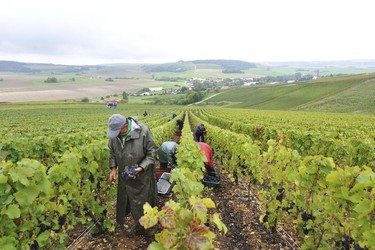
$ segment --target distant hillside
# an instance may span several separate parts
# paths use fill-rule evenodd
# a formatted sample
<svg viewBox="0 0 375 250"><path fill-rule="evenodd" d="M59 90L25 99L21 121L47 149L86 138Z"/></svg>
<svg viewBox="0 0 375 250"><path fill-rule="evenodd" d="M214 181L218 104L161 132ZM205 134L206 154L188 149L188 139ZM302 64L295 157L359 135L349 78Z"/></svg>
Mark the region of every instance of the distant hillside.
<svg viewBox="0 0 375 250"><path fill-rule="evenodd" d="M144 65L143 68L146 72L183 72L191 70L200 65L206 65L210 68L216 68L221 69L230 73L236 73L240 71L252 68L256 68L256 64L244 61L236 60L196 60L192 61L180 61L176 63L152 64Z"/></svg>
<svg viewBox="0 0 375 250"><path fill-rule="evenodd" d="M26 63L15 62L11 61L0 61L0 72L29 72L33 71L28 68Z"/></svg>
<svg viewBox="0 0 375 250"><path fill-rule="evenodd" d="M221 104L227 107L238 108L264 109L267 110L300 110L311 111L334 112L358 112L375 113L375 104L374 100L375 92L375 73L371 74L365 74L352 76L342 77L323 78L312 81L288 84L263 85L239 88L222 92L222 93L206 101L213 104Z"/></svg>
<svg viewBox="0 0 375 250"><path fill-rule="evenodd" d="M363 68L371 69L371 68L375 70L375 60L341 60L337 61L299 61L277 62L273 62L261 63L264 65L275 67L313 67L317 68L324 67L348 68L360 68L365 69Z"/></svg>
<svg viewBox="0 0 375 250"><path fill-rule="evenodd" d="M224 69L231 70L244 70L257 67L255 63L245 62L247 61L233 60L195 60L190 62L197 64L215 64L220 66Z"/></svg>
<svg viewBox="0 0 375 250"><path fill-rule="evenodd" d="M82 72L94 69L99 70L103 68L105 66L97 65L99 66L94 66L76 65L78 66L68 65L49 64L43 63L29 63L10 61L0 61L0 72L4 72L25 73L32 72L36 73L43 72L49 72L54 71L52 72L67 73L75 73Z"/></svg>
<svg viewBox="0 0 375 250"><path fill-rule="evenodd" d="M375 71L375 60L332 61L310 62L267 62L257 63L238 60L214 60L205 60L181 61L177 62L153 64L136 64L118 63L102 65L67 65L44 63L30 63L11 61L0 61L0 72L13 72L18 73L29 72L40 73L38 72L70 73L101 72L137 71L147 73L162 72L181 73L200 69L207 70L212 69L220 71L223 73L236 73L253 72L259 75L284 75L293 71L293 75L296 70L319 70L323 75L324 71L330 71L334 70L343 73L360 69L364 72ZM279 68L278 73L272 72Z"/></svg>
<svg viewBox="0 0 375 250"><path fill-rule="evenodd" d="M146 72L183 72L194 69L194 65L192 63L188 62L181 61L179 62L173 63L153 64L147 64L142 66L143 70Z"/></svg>

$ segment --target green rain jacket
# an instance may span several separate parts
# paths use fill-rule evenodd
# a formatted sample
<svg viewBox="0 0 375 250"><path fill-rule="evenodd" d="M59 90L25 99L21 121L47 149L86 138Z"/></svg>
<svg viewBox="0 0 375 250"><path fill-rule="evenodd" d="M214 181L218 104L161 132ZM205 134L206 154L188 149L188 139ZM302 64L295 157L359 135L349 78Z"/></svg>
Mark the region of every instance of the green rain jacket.
<svg viewBox="0 0 375 250"><path fill-rule="evenodd" d="M164 163L168 163L172 168L175 168L177 165L175 158L175 156L178 144L176 142L172 141L166 141L168 142L163 142L158 151L159 161Z"/></svg>
<svg viewBox="0 0 375 250"><path fill-rule="evenodd" d="M130 211L136 223L143 215L143 206L147 201L152 206L156 206L157 192L157 188L155 170L155 154L157 151L157 147L154 142L152 134L148 127L137 121L131 118L127 118L132 119L132 123L135 123L134 127L130 134L126 139L124 145L119 137L109 139L108 146L110 150L110 167L117 167L118 178L116 212L116 222L120 224L124 224L124 218ZM122 180L118 175L133 164L137 164L144 169L140 172L135 179Z"/></svg>

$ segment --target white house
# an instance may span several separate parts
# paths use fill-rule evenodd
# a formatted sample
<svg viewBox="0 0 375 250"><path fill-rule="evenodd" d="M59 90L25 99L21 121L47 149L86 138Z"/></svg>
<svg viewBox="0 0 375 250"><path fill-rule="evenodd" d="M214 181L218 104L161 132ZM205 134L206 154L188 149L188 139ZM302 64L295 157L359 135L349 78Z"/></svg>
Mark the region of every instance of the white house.
<svg viewBox="0 0 375 250"><path fill-rule="evenodd" d="M153 87L155 88L150 88L149 87L150 91L154 92L155 91L160 91L164 88L160 87Z"/></svg>

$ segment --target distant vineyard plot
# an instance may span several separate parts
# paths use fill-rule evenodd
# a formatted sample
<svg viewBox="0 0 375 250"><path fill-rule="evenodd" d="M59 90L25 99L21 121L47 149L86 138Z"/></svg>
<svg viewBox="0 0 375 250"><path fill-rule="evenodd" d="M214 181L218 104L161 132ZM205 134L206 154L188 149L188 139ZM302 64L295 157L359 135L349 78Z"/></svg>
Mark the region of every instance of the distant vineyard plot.
<svg viewBox="0 0 375 250"><path fill-rule="evenodd" d="M265 85L245 87L235 89L222 92L222 93L207 100L208 103L215 104L221 103L227 107L275 110L300 110L311 111L334 112L354 112L375 113L375 104L373 100L375 89L375 74L365 74L353 76L328 78L321 78L317 80L295 83L271 85Z"/></svg>

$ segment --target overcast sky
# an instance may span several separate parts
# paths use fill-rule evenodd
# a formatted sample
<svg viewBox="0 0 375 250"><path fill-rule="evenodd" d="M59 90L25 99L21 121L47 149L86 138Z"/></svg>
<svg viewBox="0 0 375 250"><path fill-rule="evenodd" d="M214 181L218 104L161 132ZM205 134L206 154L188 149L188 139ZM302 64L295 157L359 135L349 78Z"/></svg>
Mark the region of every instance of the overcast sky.
<svg viewBox="0 0 375 250"><path fill-rule="evenodd" d="M233 59L254 62L279 61L307 61L360 59L375 59L374 10L375 1L371 0L204 0L135 0L131 1L121 0L84 1L80 0L5 0L1 2L0 27L0 60L78 65L87 64L118 63L158 63L205 59Z"/></svg>

